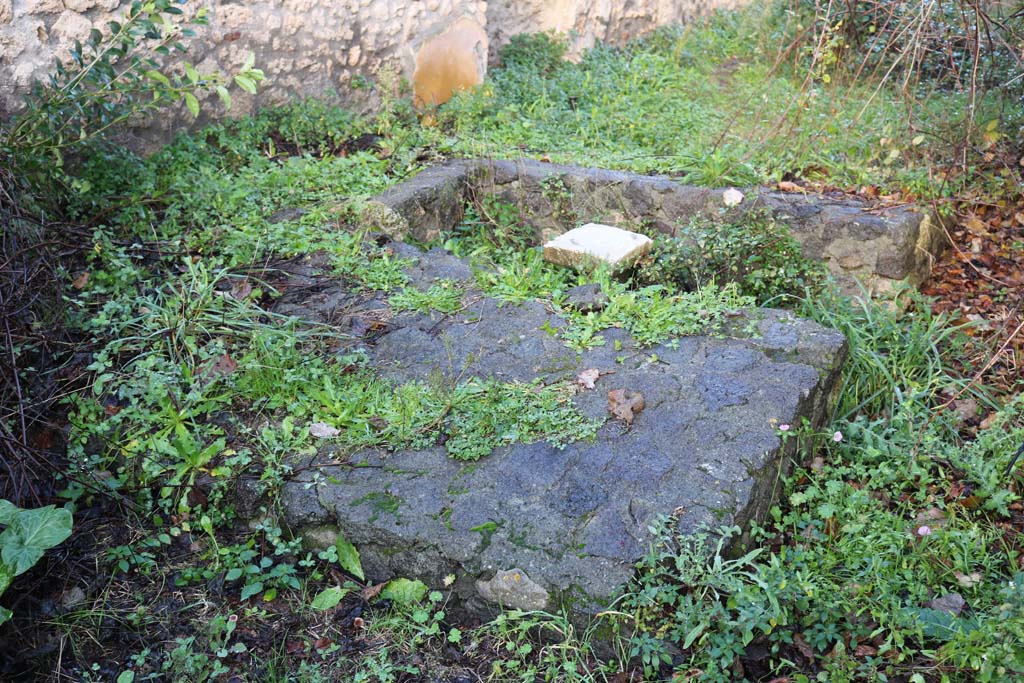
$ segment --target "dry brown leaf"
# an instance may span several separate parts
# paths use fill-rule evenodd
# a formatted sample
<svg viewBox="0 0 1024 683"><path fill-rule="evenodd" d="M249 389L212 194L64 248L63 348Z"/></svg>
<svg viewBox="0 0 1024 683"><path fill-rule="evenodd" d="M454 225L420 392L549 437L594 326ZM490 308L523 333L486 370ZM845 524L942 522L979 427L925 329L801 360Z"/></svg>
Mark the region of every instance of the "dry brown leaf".
<svg viewBox="0 0 1024 683"><path fill-rule="evenodd" d="M579 373L576 379L578 386L582 389L594 389L596 382L600 376L600 370L595 368L590 368Z"/></svg>
<svg viewBox="0 0 1024 683"><path fill-rule="evenodd" d="M71 284L76 290L80 290L84 288L88 283L90 278L90 272L84 271L74 278Z"/></svg>
<svg viewBox="0 0 1024 683"><path fill-rule="evenodd" d="M207 367L205 375L212 379L212 378L228 376L234 373L237 368L237 362L228 354L226 353L221 356L210 363Z"/></svg>
<svg viewBox="0 0 1024 683"><path fill-rule="evenodd" d="M645 407L645 403L643 395L638 392L632 392L622 389L616 389L608 392L608 409L612 416L623 421L628 425L632 425L636 414L642 411Z"/></svg>
<svg viewBox="0 0 1024 683"><path fill-rule="evenodd" d="M983 575L979 572L972 572L969 574L965 574L956 570L954 574L959 585L965 588L971 588L983 582Z"/></svg>
<svg viewBox="0 0 1024 683"><path fill-rule="evenodd" d="M986 430L992 427L996 421L998 416L998 412L992 412L985 418L981 422L979 426L979 430Z"/></svg>
<svg viewBox="0 0 1024 683"><path fill-rule="evenodd" d="M991 234L988 230L986 224L981 219L976 216L971 216L964 224L968 231L977 236L982 237L987 237Z"/></svg>
<svg viewBox="0 0 1024 683"><path fill-rule="evenodd" d="M368 602L376 598L381 592L387 583L387 582L377 584L368 586L362 589L360 593L361 598L365 601Z"/></svg>
<svg viewBox="0 0 1024 683"><path fill-rule="evenodd" d="M230 296L234 299L239 301L246 300L252 292L252 287L248 278L242 278L233 282L230 292Z"/></svg>
<svg viewBox="0 0 1024 683"><path fill-rule="evenodd" d="M799 193L806 194L806 190L796 183L789 181L780 181L777 186L780 191L790 193Z"/></svg>
<svg viewBox="0 0 1024 683"><path fill-rule="evenodd" d="M340 431L336 428L323 422L314 422L309 425L309 432L311 436L318 438L331 438L339 435Z"/></svg>
<svg viewBox="0 0 1024 683"><path fill-rule="evenodd" d="M856 647L854 651L854 657L862 657L875 656L878 650L874 647L866 644L861 644Z"/></svg>
<svg viewBox="0 0 1024 683"><path fill-rule="evenodd" d="M802 633L798 633L793 638L793 644L804 658L809 662L814 662L816 658L813 650L804 637Z"/></svg>

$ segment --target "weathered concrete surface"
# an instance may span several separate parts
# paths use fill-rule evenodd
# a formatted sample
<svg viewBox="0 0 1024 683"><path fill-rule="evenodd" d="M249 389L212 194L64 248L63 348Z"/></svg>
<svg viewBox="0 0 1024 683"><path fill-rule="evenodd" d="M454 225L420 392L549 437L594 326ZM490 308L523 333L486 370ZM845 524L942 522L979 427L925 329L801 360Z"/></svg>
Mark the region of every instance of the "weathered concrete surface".
<svg viewBox="0 0 1024 683"><path fill-rule="evenodd" d="M438 588L449 573L457 577L455 589L466 609L485 616L495 607L490 601L518 601L531 608L569 607L575 615L593 614L629 578L651 539L648 527L659 515L673 515L683 532L762 518L771 503L788 460L774 426L805 418L818 426L846 350L843 336L782 311L762 310L736 316L726 337L696 336L641 350L623 329L606 330L606 345L578 354L548 332L566 325L565 319L538 303L503 305L468 288L464 309L455 315L391 314L380 296L354 294L334 279L315 276L307 263L284 290L278 311L336 324L343 329L371 329L352 320L383 321L383 329L364 333L364 344L379 371L396 381L421 380L452 382L472 376L527 381L540 377L549 382L574 379L584 368L602 371L594 390L583 390L573 398L578 409L592 418L608 418L607 391L621 389L644 394L646 406L628 429L621 421L606 421L595 442L578 442L560 450L545 443L504 447L475 463L459 463L446 455L443 445L421 451L360 451L343 463L328 448L282 490L285 521L295 532L327 544L339 530L360 549L367 577L374 582L406 575ZM425 288L438 279L467 279L471 272L461 261L438 249L421 255L410 245L394 244L398 256L418 255L420 261L411 273L417 287Z"/></svg>
<svg viewBox="0 0 1024 683"><path fill-rule="evenodd" d="M461 218L461 204L472 197L491 194L517 206L527 221L536 228L538 240L547 240L587 222L601 222L633 229L646 225L668 234L695 217L739 216L758 207L766 208L787 225L808 258L824 262L846 293L859 294L861 284L871 293L886 293L902 282L917 286L928 278L932 262L946 248L945 236L932 211L910 207L882 207L847 197L748 190L739 206L726 207L722 191L688 186L667 177L544 163L538 161L458 160L427 169L405 184L393 188L377 200L404 218L407 232L423 240L454 227Z"/></svg>

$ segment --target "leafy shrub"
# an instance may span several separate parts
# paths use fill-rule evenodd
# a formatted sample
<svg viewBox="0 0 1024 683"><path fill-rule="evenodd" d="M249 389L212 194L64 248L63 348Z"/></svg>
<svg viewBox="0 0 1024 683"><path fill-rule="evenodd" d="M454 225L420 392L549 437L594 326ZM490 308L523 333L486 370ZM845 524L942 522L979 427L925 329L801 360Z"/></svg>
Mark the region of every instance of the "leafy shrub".
<svg viewBox="0 0 1024 683"><path fill-rule="evenodd" d="M508 43L502 47L499 53L499 60L503 67L510 68L528 68L542 75L549 74L559 68L563 63L568 47L565 39L553 33L537 33L535 34L519 34L512 36Z"/></svg>
<svg viewBox="0 0 1024 683"><path fill-rule="evenodd" d="M230 104L227 76L217 73L201 74L188 62L183 63L181 71L170 68L164 60L174 52L185 52L180 39L195 35L191 26L206 24L206 11L200 9L192 20L185 18L181 0L155 0L145 3L135 0L118 21L109 22L105 31L93 28L85 44L76 41L69 64L59 62L46 84L37 84L27 102L27 106L0 135L0 157L13 166L21 180L38 189L53 193L52 183L57 180L64 190L76 184L66 173L67 155L101 143L106 135L129 120L138 119L177 102L183 102L193 116L199 116L200 98L214 91L226 106ZM255 67L251 56L234 77L235 84L253 94L264 73Z"/></svg>
<svg viewBox="0 0 1024 683"><path fill-rule="evenodd" d="M711 283L736 282L741 294L753 297L761 304L801 296L809 289L817 290L823 281L824 271L823 266L803 258L800 245L785 228L768 214L753 213L740 220L720 220L698 217L679 229L675 237L657 237L651 256L640 265L637 277L641 282L665 284L686 292Z"/></svg>
<svg viewBox="0 0 1024 683"><path fill-rule="evenodd" d="M956 88L973 87L978 81L992 85L1019 81L1013 77L1022 71L1021 58L1013 46L1023 35L1022 15L1011 7L1012 3L978 3L971 0L940 0L924 3L913 0L865 0L824 5L814 0L797 0L798 8L808 22L816 26L813 36L816 46L807 46L806 53L816 60L833 59L852 72L891 73L905 83L913 83L923 78Z"/></svg>

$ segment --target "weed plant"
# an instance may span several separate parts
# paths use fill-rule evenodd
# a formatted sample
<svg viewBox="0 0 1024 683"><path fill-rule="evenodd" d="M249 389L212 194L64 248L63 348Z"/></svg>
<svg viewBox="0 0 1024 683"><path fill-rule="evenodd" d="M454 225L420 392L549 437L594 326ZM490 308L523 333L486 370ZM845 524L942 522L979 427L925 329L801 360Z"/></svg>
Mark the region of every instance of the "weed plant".
<svg viewBox="0 0 1024 683"><path fill-rule="evenodd" d="M383 292L395 309L450 313L460 308L463 294L453 282L422 291L408 287L404 263L353 226L360 200L417 170L418 143L475 154L545 154L573 162L680 173L700 184L748 184L797 172L849 186L866 183L935 194L926 164L944 152L906 129L897 97L871 83L835 86L835 63L824 59L803 85L763 46L787 28L770 22L753 42L746 37L761 16L752 10L683 29L664 30L624 48L597 47L575 64L563 61L564 47L552 36L515 39L485 86L460 96L440 113L441 130L412 132L394 111L373 122L316 104L295 105L184 136L146 160L109 148L77 166L65 209L91 229L90 252L67 300L74 330L91 341L88 388L72 393L65 496L80 510L110 499L129 512L97 540L97 563L114 578L97 605L57 617L77 659L68 669L80 680L212 680L244 669L266 680L398 681L426 675L453 650L461 666L494 681L704 680L879 681L1004 681L1024 676L1024 575L1020 575L1020 475L1006 468L1024 433L1022 399L1000 407L977 386L970 389L995 415L973 441L964 441L941 397L966 386L946 370L959 331L915 296L906 307L840 297L823 288L795 298L819 276L788 256L793 246L775 226L756 224L745 234L717 225L686 225L631 282L554 268L528 247L531 235L507 207L483 199L445 246L475 263L475 286L510 303L540 299L566 315L562 339L575 349L601 343L600 329L621 325L646 345L711 328L734 308L786 298L799 312L846 334L850 348L829 430L817 435L793 424L779 436L799 440L797 468L783 483L783 500L751 534L757 549L738 549L736 529L681 537L666 519L624 595L595 624L618 627L617 656L598 658L596 631L581 631L562 614L508 612L477 628L458 627L448 615L446 594L405 579L365 587L357 549L343 539L323 552L308 551L277 524L276 492L302 461L315 453L325 426L342 453L369 447L397 449L443 445L452 456L470 462L511 441L549 440L556 445L592 435L598 426L571 409L569 387L439 378L397 385L377 377L352 341L324 328L273 314L263 270L281 257L322 251L350 287ZM97 648L113 620L139 645L109 672ZM599 313L572 312L564 303L567 289L599 282L609 302ZM924 108L925 125L966 102L962 93L944 92ZM251 527L239 524L240 478L261 493ZM273 632L274 652L252 649L259 627ZM191 630L167 632L169 614Z"/></svg>
<svg viewBox="0 0 1024 683"><path fill-rule="evenodd" d="M712 19L682 27L663 28L622 48L598 45L573 61L558 58L566 51L561 38L546 34L520 39L503 48L500 67L490 71L485 85L457 97L440 111L441 128L456 138L455 149L466 155L547 157L554 161L684 176L686 182L704 186L749 185L774 182L796 176L848 188L876 185L925 197L954 195L966 178L933 177L929 170L939 161L953 158L947 141L969 128L970 138L984 147L985 126L993 124L999 135L1010 134L1001 116L1005 103L998 89L972 96L955 89L935 90L922 83L920 92L866 78L842 75L857 70L840 61L836 46L828 54L827 33L801 31L794 13L780 9L782 3L756 3L741 11L719 13ZM832 28L842 19L839 9L830 18ZM908 126L907 107L913 108L914 118ZM911 9L918 3L895 3Z"/></svg>

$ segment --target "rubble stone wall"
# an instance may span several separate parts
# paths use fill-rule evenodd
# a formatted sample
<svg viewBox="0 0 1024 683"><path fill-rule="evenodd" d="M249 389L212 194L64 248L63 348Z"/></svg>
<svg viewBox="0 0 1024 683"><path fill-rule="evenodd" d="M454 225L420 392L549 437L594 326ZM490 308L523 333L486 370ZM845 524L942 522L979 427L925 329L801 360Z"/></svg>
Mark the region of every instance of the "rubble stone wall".
<svg viewBox="0 0 1024 683"><path fill-rule="evenodd" d="M402 77L414 85L421 105L442 103L453 90L480 82L499 45L517 33L553 30L569 34L573 55L599 41L623 42L663 24L685 21L718 8L734 8L748 0L445 0L257 0L253 1L195 0L184 5L186 12L208 7L211 21L190 41L188 59L202 70L233 70L252 52L268 78L255 98L238 92L232 114L245 114L260 106L302 96L325 98L364 108L377 104L380 90L370 86L375 82L398 83ZM76 39L84 40L92 28L103 28L130 4L127 0L0 0L0 113L15 111L34 80L46 78L57 58L65 60ZM190 121L182 110L180 121Z"/></svg>

